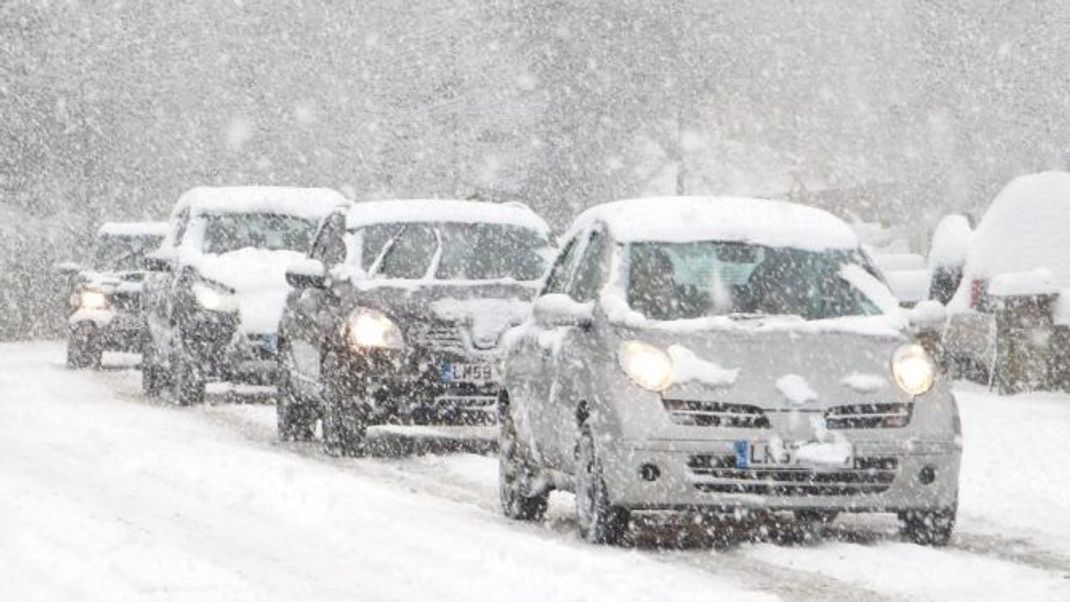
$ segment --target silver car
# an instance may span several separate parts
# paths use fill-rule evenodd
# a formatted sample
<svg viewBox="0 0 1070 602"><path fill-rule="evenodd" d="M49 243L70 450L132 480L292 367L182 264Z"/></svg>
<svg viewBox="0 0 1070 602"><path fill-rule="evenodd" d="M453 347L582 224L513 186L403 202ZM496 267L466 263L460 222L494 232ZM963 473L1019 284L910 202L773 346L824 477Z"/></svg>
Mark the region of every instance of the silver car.
<svg viewBox="0 0 1070 602"><path fill-rule="evenodd" d="M584 212L569 232L527 324L510 331L501 400L500 491L504 513L513 519L541 518L551 489L574 490L581 534L589 541L611 543L625 535L634 513L690 512L716 515L789 510L808 520L830 521L841 511L898 513L903 534L919 542L941 544L949 539L956 515L961 442L956 404L938 361L911 336L911 321L866 259L848 225L824 211L783 202L721 198L666 198L613 202Z"/></svg>

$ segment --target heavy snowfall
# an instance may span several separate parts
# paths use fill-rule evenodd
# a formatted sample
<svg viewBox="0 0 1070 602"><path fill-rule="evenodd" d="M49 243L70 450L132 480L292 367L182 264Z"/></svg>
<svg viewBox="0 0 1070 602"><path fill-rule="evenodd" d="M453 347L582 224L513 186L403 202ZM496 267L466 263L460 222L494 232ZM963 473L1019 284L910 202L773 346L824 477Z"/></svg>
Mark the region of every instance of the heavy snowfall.
<svg viewBox="0 0 1070 602"><path fill-rule="evenodd" d="M0 2L0 600L198 601L381 600L1070 601L1070 94L1070 3L1058 1L635 0L189 1L8 0Z"/></svg>

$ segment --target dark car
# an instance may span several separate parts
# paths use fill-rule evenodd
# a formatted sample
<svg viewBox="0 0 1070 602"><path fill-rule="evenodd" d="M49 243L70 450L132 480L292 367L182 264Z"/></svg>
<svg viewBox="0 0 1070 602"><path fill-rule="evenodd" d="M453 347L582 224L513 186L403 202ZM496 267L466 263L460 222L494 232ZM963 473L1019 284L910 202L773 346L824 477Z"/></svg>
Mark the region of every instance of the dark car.
<svg viewBox="0 0 1070 602"><path fill-rule="evenodd" d="M86 265L64 264L63 271L77 274L70 298L70 312L68 323L67 365L72 368L100 367L103 351L140 352L147 338L145 322L139 305L144 277L143 260L146 254L156 249L163 237L166 229L166 223L110 222L101 226L94 237L90 259Z"/></svg>
<svg viewBox="0 0 1070 602"><path fill-rule="evenodd" d="M334 190L273 187L194 188L181 196L173 211L166 236L159 250L147 259L154 271L146 281L144 300L151 340L143 359L143 389L150 397L159 394L166 384L172 384L177 401L183 405L202 401L208 380L272 385L277 374L276 329L289 288L285 280L286 265L305 258L320 219L347 200Z"/></svg>
<svg viewBox="0 0 1070 602"><path fill-rule="evenodd" d="M367 426L388 423L455 425L491 425L496 422L495 405L499 390L503 332L525 320L554 250L544 221L523 205L465 201L413 200L362 203L325 219L305 266L288 272L288 281L298 289L290 296L280 327L280 352L283 368L278 407L278 427L282 438L311 438L315 421L322 416L325 443L331 453L360 453Z"/></svg>

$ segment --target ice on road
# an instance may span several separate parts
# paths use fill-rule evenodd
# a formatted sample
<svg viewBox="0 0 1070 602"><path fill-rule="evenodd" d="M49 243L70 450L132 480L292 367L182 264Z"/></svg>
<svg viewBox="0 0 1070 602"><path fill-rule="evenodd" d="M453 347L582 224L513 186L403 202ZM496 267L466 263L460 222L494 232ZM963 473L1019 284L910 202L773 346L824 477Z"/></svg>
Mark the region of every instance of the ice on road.
<svg viewBox="0 0 1070 602"><path fill-rule="evenodd" d="M1062 601L1070 599L1070 474L1060 466L1070 452L1070 399L1063 395L1026 395L1002 399L970 385L958 388L965 438L959 530L949 548L935 549L899 542L890 520L856 515L840 520L824 539L785 545L766 542L687 550L613 549L585 545L576 537L568 496L554 496L548 524L528 525L505 521L496 510L496 464L492 458L466 454L388 459L332 460L312 446L274 444L270 405L222 405L188 409L147 401L139 393L134 371L72 372L62 366L62 345L0 344L0 599L23 600L710 600L999 600Z"/></svg>

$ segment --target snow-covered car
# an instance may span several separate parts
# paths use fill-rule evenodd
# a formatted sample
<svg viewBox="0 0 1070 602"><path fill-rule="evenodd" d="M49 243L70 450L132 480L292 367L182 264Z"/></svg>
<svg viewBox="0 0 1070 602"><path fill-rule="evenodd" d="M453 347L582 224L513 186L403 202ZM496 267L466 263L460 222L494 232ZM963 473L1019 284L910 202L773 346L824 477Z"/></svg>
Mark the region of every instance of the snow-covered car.
<svg viewBox="0 0 1070 602"><path fill-rule="evenodd" d="M581 535L591 542L615 542L625 534L633 513L738 513L792 511L809 520L831 520L839 512L898 512L903 533L920 542L943 543L949 538L956 516L961 441L956 403L936 361L912 338L911 321L881 280L846 223L821 210L783 202L728 198L666 198L618 201L583 212L565 238L529 322L509 332L500 410L500 494L504 514L515 519L536 519L544 513L551 488L574 490Z"/></svg>
<svg viewBox="0 0 1070 602"><path fill-rule="evenodd" d="M1031 388L1070 386L1070 216L1070 173L1048 172L1017 177L1004 187L984 214L972 238L963 271L962 281L947 307L949 319L944 339L946 347L958 369L968 375L986 376L1005 393Z"/></svg>
<svg viewBox="0 0 1070 602"><path fill-rule="evenodd" d="M922 301L929 299L930 291L931 271L927 268L925 257L915 253L895 253L889 254L871 253L872 259L883 275L888 286L903 307L912 307Z"/></svg>
<svg viewBox="0 0 1070 602"><path fill-rule="evenodd" d="M64 264L64 271L77 272L76 283L70 297L70 313L68 317L67 366L74 368L99 367L103 351L140 352L147 336L140 298L145 274L143 264L144 256L158 247L166 231L166 223L144 222L107 222L100 227L94 237L90 260L86 265Z"/></svg>
<svg viewBox="0 0 1070 602"><path fill-rule="evenodd" d="M972 227L968 217L961 214L951 214L943 217L934 229L928 259L928 265L931 276L929 291L929 298L945 305L949 302L961 283L963 270L973 233Z"/></svg>
<svg viewBox="0 0 1070 602"><path fill-rule="evenodd" d="M273 385L277 376L277 327L289 288L284 277L289 262L304 260L320 220L336 208L349 202L340 194L330 189L271 187L197 187L181 195L172 213L162 247L145 260L153 272L146 282L144 300L151 341L144 354L142 370L143 391L156 396L170 382L179 403L188 404L202 400L209 379Z"/></svg>
<svg viewBox="0 0 1070 602"><path fill-rule="evenodd" d="M298 289L290 297L280 330L280 346L285 370L278 408L279 434L285 438L309 438L315 418L322 416L325 445L332 454L361 453L367 426L388 423L479 426L495 424L503 332L525 320L554 252L547 224L525 205L446 200L398 200L360 203L327 219L318 235L306 265L291 269L287 279Z"/></svg>

